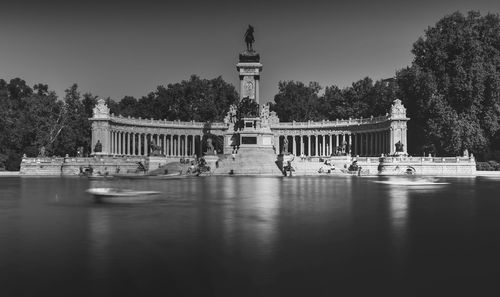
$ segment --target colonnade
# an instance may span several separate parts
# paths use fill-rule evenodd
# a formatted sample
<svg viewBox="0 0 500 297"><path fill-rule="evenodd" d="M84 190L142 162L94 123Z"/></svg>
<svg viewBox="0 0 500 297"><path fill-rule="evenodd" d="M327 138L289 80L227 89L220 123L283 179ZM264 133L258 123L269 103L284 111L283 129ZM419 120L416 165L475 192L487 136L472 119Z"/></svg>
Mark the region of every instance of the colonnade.
<svg viewBox="0 0 500 297"><path fill-rule="evenodd" d="M165 134L143 133L119 131L110 130L110 135L111 139L110 143L111 154L116 155L145 156L149 155L152 143L156 144L160 149L160 151L163 155L170 156L186 156L201 155L202 145L201 147L202 134L197 135L193 134Z"/></svg>
<svg viewBox="0 0 500 297"><path fill-rule="evenodd" d="M335 133L335 132L323 134L314 132L301 134L287 134L286 132L275 136L275 144L277 151L282 152L287 144L286 151L295 155L316 156L323 157L327 156L348 154L352 155L367 156L379 156L382 154L389 154L391 151L391 130L379 130L381 131L359 132L351 132Z"/></svg>

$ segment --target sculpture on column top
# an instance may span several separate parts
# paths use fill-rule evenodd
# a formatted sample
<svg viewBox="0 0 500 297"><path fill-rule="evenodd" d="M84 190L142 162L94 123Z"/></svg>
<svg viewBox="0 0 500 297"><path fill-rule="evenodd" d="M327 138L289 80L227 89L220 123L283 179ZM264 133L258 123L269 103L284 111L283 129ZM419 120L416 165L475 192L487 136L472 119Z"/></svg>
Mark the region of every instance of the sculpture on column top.
<svg viewBox="0 0 500 297"><path fill-rule="evenodd" d="M109 117L110 113L108 112L110 111L107 105L106 104L104 99L100 98L97 102L97 103L93 110L93 117L96 118L105 118Z"/></svg>
<svg viewBox="0 0 500 297"><path fill-rule="evenodd" d="M403 105L401 100L399 99L395 99L397 100L394 100L393 104L391 107L391 113L390 113L392 118L406 118L406 109Z"/></svg>
<svg viewBox="0 0 500 297"><path fill-rule="evenodd" d="M253 32L254 34L254 28L250 25L249 25L247 30L245 33L244 38L246 43L247 49L247 51L252 52L253 50L253 44L255 40L254 37Z"/></svg>

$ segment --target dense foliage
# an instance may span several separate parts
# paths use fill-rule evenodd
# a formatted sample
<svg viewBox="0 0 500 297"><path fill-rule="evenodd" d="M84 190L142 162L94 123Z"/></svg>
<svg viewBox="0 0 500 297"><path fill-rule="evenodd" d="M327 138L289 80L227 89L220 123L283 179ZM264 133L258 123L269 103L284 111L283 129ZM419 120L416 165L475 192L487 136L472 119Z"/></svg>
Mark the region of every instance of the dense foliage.
<svg viewBox="0 0 500 297"><path fill-rule="evenodd" d="M414 151L422 151L450 155L459 154L466 149L487 159L494 151L499 149L500 105L500 20L498 15L489 14L483 17L477 12L470 12L465 16L457 12L438 20L436 25L426 30L425 35L416 41L412 51L415 57L411 66L398 72L397 78L401 93L401 98L408 108L408 116L412 119L409 123L409 148Z"/></svg>
<svg viewBox="0 0 500 297"><path fill-rule="evenodd" d="M179 83L172 84L168 84L167 87L159 86L156 91L152 92L138 100L133 97L127 96L117 103L110 103L111 112L125 116L173 120L209 122L218 121L222 121L229 109L229 105L237 103L238 95L234 87L226 82L220 77L213 79L200 79L198 76L192 75L189 80L185 80Z"/></svg>
<svg viewBox="0 0 500 297"><path fill-rule="evenodd" d="M435 26L426 30L425 36L418 39L413 46L414 60L410 66L397 72L394 79L381 80L374 83L370 78L365 78L352 84L352 86L342 89L334 85L326 88L324 94L318 94L322 87L313 82L307 86L300 82L287 81L279 83L279 91L272 106L282 121L327 120L375 116L385 114L393 100L399 97L407 107L407 114L410 118L408 140L410 153L418 155L431 153L441 155L459 155L466 149L482 159L500 159L500 79L500 19L498 15L490 14L482 16L477 12L469 12L467 16L457 12L440 19Z"/></svg>
<svg viewBox="0 0 500 297"><path fill-rule="evenodd" d="M334 85L325 87L325 93L320 95L321 86L316 82L310 82L308 86L301 82L287 81L283 81L279 83L279 91L275 98L271 108L276 112L281 121L335 120L340 119L356 118L383 115L387 113L393 100L396 98L398 87L394 79L380 80L374 83L372 79L367 77L363 79L353 83L352 86L342 89Z"/></svg>
<svg viewBox="0 0 500 297"><path fill-rule="evenodd" d="M89 93L81 95L76 84L67 89L63 99L59 100L54 92L49 90L47 85L37 84L32 88L28 86L24 80L16 78L7 83L5 80L0 80L0 169L18 170L23 153L30 157L38 156L43 146L46 155L66 156L65 155L75 156L80 148L84 148L81 152L85 155L91 152L91 124L88 119L92 117L93 108L97 101L97 97ZM128 96L117 102L108 98L106 102L113 113L127 116L173 120L212 122L217 121L222 121L230 106L238 101L238 95L233 86L227 83L220 77L209 80L193 76L188 80L173 84L169 84L166 88L160 85L156 91L152 92L138 100Z"/></svg>
<svg viewBox="0 0 500 297"><path fill-rule="evenodd" d="M78 147L89 148L91 130L88 118L91 114L91 109L94 105L95 100L82 100L77 89L77 85L73 85L70 89L66 90L66 95L63 101L59 100L54 92L49 90L47 85L37 84L31 89L23 79L15 78L8 83L4 80L0 80L0 161L3 161L1 166L9 170L15 170L19 168L20 160L23 154L30 156L37 156L43 146L47 155L75 155ZM86 99L93 96L89 94L85 94Z"/></svg>

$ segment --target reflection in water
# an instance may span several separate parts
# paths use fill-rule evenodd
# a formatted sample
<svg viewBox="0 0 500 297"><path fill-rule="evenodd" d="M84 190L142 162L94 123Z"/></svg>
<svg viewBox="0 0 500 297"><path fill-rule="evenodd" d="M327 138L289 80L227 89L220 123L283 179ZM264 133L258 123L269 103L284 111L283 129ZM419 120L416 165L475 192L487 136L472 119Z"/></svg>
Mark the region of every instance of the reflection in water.
<svg viewBox="0 0 500 297"><path fill-rule="evenodd" d="M272 253L277 230L277 213L280 201L279 190L278 184L279 179L271 178L263 178L259 179L256 179L255 188L256 215L259 217L259 221L255 224L255 239L260 250L260 254L264 256L270 256Z"/></svg>
<svg viewBox="0 0 500 297"><path fill-rule="evenodd" d="M406 257L406 252L408 232L408 215L409 211L408 207L409 201L409 188L397 186L393 186L389 189L390 205L391 233L392 243L394 250L395 265L403 265L404 260ZM402 268L396 268L396 270L400 270Z"/></svg>
<svg viewBox="0 0 500 297"><path fill-rule="evenodd" d="M395 186L389 189L390 203L391 225L393 235L394 234L397 245L399 245L403 243L406 232L408 217L409 188Z"/></svg>
<svg viewBox="0 0 500 297"><path fill-rule="evenodd" d="M88 244L89 250L89 264L92 275L97 279L104 279L109 273L108 261L110 257L109 251L110 237L110 219L108 209L101 207L93 207L90 209L88 222L89 226L89 240Z"/></svg>
<svg viewBox="0 0 500 297"><path fill-rule="evenodd" d="M246 242L253 243L259 256L267 256L271 255L277 226L277 210L280 200L278 183L280 179L270 178L225 178L222 183L222 191L223 198L227 205L223 209L221 216L223 220L223 232L224 244L229 247L233 247L237 245L236 241L241 237Z"/></svg>

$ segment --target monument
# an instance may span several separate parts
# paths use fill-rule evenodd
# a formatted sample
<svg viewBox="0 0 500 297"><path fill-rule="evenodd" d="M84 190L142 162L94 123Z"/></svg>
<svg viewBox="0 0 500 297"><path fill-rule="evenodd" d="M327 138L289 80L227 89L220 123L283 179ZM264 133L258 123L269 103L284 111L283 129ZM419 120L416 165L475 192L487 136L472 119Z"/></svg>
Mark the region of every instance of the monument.
<svg viewBox="0 0 500 297"><path fill-rule="evenodd" d="M253 44L255 40L254 35L254 29L250 24L244 38L247 48L239 56L239 62L236 66L239 73L240 85L240 100L247 97L253 100L260 105L259 94L260 73L262 70L262 65L260 62L260 56L253 48Z"/></svg>

